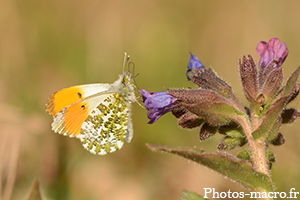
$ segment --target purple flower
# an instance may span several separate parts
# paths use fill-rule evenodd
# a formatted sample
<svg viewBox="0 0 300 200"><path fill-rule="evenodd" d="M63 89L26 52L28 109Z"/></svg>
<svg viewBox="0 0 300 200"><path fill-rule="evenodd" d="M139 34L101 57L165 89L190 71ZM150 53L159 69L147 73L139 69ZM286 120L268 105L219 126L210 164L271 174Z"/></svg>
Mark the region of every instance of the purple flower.
<svg viewBox="0 0 300 200"><path fill-rule="evenodd" d="M192 71L203 69L205 69L204 65L200 62L202 61L199 61L198 57L194 55L190 52L191 56L190 60L188 64L188 70L186 71L186 75L188 80L192 80L191 79L189 75L195 72Z"/></svg>
<svg viewBox="0 0 300 200"><path fill-rule="evenodd" d="M280 67L286 58L288 54L288 51L286 43L281 44L280 40L276 38L271 38L267 44L265 41L261 41L257 46L256 49L257 53L261 56L261 58L259 62L259 66L261 66L264 61L265 68L266 67L274 60L275 60L275 66L273 67Z"/></svg>
<svg viewBox="0 0 300 200"><path fill-rule="evenodd" d="M151 93L148 91L144 89L139 90L139 91L142 95L144 104L148 111L147 117L151 120L147 123L151 124L155 122L163 115L172 110L171 108L174 103L176 100L177 99L172 96L167 94L167 92L159 92Z"/></svg>

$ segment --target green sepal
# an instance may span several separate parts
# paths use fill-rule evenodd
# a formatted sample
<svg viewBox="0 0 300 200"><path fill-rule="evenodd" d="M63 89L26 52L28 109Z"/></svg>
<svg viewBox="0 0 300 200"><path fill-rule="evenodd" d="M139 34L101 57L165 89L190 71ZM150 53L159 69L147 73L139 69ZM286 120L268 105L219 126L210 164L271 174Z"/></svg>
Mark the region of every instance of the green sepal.
<svg viewBox="0 0 300 200"><path fill-rule="evenodd" d="M220 150L229 150L233 149L237 146L242 146L247 143L246 137L244 134L242 127L240 126L236 123L231 123L231 124L220 127L218 130L221 134L225 134L227 136L219 143L218 148Z"/></svg>
<svg viewBox="0 0 300 200"><path fill-rule="evenodd" d="M257 104L255 100L256 100L258 93L258 73L256 65L251 55L248 55L248 60L244 55L242 61L240 58L239 63L240 68L239 69L242 83L243 87L244 93L247 99L251 102L252 106L258 105Z"/></svg>
<svg viewBox="0 0 300 200"><path fill-rule="evenodd" d="M219 127L218 131L219 133L227 135L234 138L240 138L245 136L245 133L244 135L243 129L239 124L235 123L233 123Z"/></svg>
<svg viewBox="0 0 300 200"><path fill-rule="evenodd" d="M275 146L279 146L285 143L285 139L283 135L280 133L278 133L276 137L277 138L275 138L269 142Z"/></svg>
<svg viewBox="0 0 300 200"><path fill-rule="evenodd" d="M207 68L209 69L204 69L196 70L196 73L191 77L193 82L198 85L201 89L207 90L214 91L220 95L231 101L242 111L243 111L243 106L240 101L236 96L231 86L225 81L219 77L217 75L211 68Z"/></svg>
<svg viewBox="0 0 300 200"><path fill-rule="evenodd" d="M275 161L275 155L273 151L269 149L266 151L266 157L268 162L268 166L270 170L272 167L272 163L276 162Z"/></svg>
<svg viewBox="0 0 300 200"><path fill-rule="evenodd" d="M168 90L168 94L169 94L176 98L180 105L190 112L196 115L201 119L203 119L208 123L213 126L219 126L230 123L234 121L239 121L241 116L247 118L244 107L240 110L234 102L228 99L214 91L201 89L202 90Z"/></svg>
<svg viewBox="0 0 300 200"><path fill-rule="evenodd" d="M238 153L237 157L241 159L246 160L252 163L253 163L253 160L252 155L250 150L247 150L246 149L242 150L242 151Z"/></svg>
<svg viewBox="0 0 300 200"><path fill-rule="evenodd" d="M233 149L237 146L243 146L246 142L246 138L236 138L228 136L226 136L219 144L217 148L220 150L229 150Z"/></svg>
<svg viewBox="0 0 300 200"><path fill-rule="evenodd" d="M277 100L273 103L265 114L263 118L262 124L259 126L257 130L252 133L254 139L265 139L269 133L270 133L273 128L274 124L276 127L276 121L280 118L278 118L281 114L286 104L291 96L292 96L297 84L296 82L300 72L300 67L297 68L297 69L291 76L288 80L284 90L283 93L282 97Z"/></svg>
<svg viewBox="0 0 300 200"><path fill-rule="evenodd" d="M202 102L195 104L190 104L182 103L182 104L186 109L195 114L204 118L207 122L208 123L213 126L218 126L231 123L235 120L237 120L238 116L243 116L244 118L246 114L240 111L233 106L227 104L223 102L214 102L210 101L212 102Z"/></svg>
<svg viewBox="0 0 300 200"><path fill-rule="evenodd" d="M291 108L289 109L287 109L283 110L282 115L281 113L282 123L285 124L289 124L293 123L296 119L296 118L300 117L300 113L297 109Z"/></svg>
<svg viewBox="0 0 300 200"><path fill-rule="evenodd" d="M186 113L182 115L182 116L178 122L178 125L183 128L190 128L188 129L194 128L200 126L204 123L205 120L200 118L196 115L190 112L186 112Z"/></svg>
<svg viewBox="0 0 300 200"><path fill-rule="evenodd" d="M208 123L204 123L201 128L200 130L199 137L200 141L203 141L213 136L217 132L218 128L219 127L209 125Z"/></svg>
<svg viewBox="0 0 300 200"><path fill-rule="evenodd" d="M270 104L276 97L278 92L282 85L283 79L283 77L282 68L276 68L272 67L272 64L271 64L267 67L269 68L273 68L271 72L269 74L266 78L265 82L262 89L262 93L265 98L265 104Z"/></svg>
<svg viewBox="0 0 300 200"><path fill-rule="evenodd" d="M275 162L275 156L274 152L270 149L269 148L266 152L266 157L269 162Z"/></svg>

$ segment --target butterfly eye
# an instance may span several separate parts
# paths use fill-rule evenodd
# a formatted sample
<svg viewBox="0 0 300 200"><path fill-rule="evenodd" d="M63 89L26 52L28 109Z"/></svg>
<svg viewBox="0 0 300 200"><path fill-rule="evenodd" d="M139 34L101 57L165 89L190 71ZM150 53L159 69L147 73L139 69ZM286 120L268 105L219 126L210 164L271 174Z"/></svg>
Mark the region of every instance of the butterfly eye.
<svg viewBox="0 0 300 200"><path fill-rule="evenodd" d="M123 81L124 84L126 84L129 80L128 76L124 76Z"/></svg>

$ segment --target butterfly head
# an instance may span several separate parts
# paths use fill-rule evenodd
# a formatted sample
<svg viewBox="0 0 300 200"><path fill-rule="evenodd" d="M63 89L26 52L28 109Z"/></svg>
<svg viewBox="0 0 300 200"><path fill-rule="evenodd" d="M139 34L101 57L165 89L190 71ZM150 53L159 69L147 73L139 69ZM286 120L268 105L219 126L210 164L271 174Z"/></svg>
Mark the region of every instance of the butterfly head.
<svg viewBox="0 0 300 200"><path fill-rule="evenodd" d="M122 83L125 85L131 82L132 80L132 74L129 72L125 72L123 76L122 77Z"/></svg>

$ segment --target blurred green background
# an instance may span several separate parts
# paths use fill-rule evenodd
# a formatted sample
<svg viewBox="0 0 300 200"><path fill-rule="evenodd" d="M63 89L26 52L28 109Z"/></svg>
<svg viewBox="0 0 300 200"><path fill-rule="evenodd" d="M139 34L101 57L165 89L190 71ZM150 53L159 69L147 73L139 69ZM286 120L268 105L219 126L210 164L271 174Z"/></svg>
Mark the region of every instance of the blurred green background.
<svg viewBox="0 0 300 200"><path fill-rule="evenodd" d="M130 144L125 144L122 150L104 157L93 155L83 149L79 140L58 135L51 131L52 117L45 112L45 104L49 96L57 90L74 85L90 83L113 83L122 72L123 55L125 51L130 55L135 67L137 87L159 92L169 88L196 87L185 78L186 67L190 57L189 52L196 54L205 66L214 68L219 75L230 83L239 97L246 104L239 78L238 59L247 54L252 54L258 63L259 57L254 49L261 40L268 41L273 37L277 37L289 47L289 55L283 66L286 79L300 64L300 26L299 19L300 1L215 1L193 0L184 1L138 0L125 1L83 0L68 1L64 0L41 1L35 0L0 0L0 157L0 192L3 199L25 199L35 177L39 178L44 196L48 199L96 200L138 200L179 199L183 189L191 190L204 195L204 187L215 188L219 192L231 190L237 192L245 190L210 170L181 158L165 154L154 153L146 148L145 143L179 146L196 146L212 153L222 137L218 135L207 141L200 143L198 137L199 129L185 130L178 127L176 119L170 114L164 116L153 125L147 124L146 110L133 103L134 138ZM278 192L289 192L291 187L300 192L300 138L299 133L300 119L291 126L284 126L281 131L286 139L285 145L278 147L271 147L277 155L272 174ZM299 108L299 100L295 100L292 105Z"/></svg>

